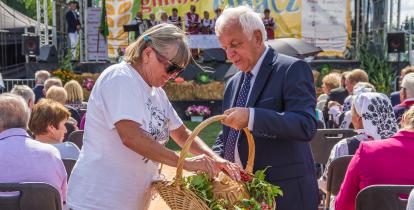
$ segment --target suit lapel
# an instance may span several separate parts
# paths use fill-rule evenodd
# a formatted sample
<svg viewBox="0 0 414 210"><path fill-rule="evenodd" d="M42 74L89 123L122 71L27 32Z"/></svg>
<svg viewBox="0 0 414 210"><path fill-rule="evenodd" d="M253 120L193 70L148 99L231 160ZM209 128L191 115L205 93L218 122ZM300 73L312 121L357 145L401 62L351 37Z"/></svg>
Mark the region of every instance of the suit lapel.
<svg viewBox="0 0 414 210"><path fill-rule="evenodd" d="M274 63L277 57L277 53L271 48L270 47L267 53L264 58L257 76L254 82L252 91L251 92L246 107L251 107L254 105L263 89L266 84L270 74L272 72L273 66Z"/></svg>

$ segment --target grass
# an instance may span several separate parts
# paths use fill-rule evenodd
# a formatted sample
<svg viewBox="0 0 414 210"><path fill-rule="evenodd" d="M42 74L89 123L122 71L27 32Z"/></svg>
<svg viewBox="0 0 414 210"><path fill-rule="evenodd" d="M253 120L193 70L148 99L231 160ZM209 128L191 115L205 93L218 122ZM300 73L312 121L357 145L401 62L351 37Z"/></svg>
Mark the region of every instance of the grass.
<svg viewBox="0 0 414 210"><path fill-rule="evenodd" d="M218 135L222 128L222 125L218 122L214 122L202 130L199 136L210 148L215 142ZM180 151L181 149L170 137L170 140L167 145L167 149L168 148L175 151ZM184 124L191 130L192 130L200 123L198 122L184 121Z"/></svg>

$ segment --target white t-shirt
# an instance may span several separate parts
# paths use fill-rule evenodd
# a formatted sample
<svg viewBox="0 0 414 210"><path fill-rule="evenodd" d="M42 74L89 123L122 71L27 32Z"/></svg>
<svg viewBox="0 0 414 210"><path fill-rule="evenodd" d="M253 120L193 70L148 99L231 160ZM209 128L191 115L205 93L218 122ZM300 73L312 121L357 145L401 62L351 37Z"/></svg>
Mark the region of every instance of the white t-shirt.
<svg viewBox="0 0 414 210"><path fill-rule="evenodd" d="M125 62L121 62L106 69L99 77L92 91L88 104L88 109L81 153L71 175L69 183L68 206L76 210L86 209L91 210L111 210L115 209L132 210L144 209L149 201L149 187L153 179L157 174L158 164L140 155L123 145L115 127L115 123L121 120L131 120L141 124L143 129L160 144L166 144L169 138L169 131L179 128L183 124L168 99L162 88L148 86L138 72Z"/></svg>

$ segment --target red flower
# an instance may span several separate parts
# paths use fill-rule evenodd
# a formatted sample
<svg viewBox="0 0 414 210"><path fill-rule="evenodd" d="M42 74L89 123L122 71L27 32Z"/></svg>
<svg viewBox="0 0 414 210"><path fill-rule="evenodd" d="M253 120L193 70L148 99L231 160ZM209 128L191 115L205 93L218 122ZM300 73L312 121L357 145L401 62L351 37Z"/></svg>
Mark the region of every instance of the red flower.
<svg viewBox="0 0 414 210"><path fill-rule="evenodd" d="M241 180L244 182L249 182L251 181L253 177L245 172L244 171L240 171Z"/></svg>

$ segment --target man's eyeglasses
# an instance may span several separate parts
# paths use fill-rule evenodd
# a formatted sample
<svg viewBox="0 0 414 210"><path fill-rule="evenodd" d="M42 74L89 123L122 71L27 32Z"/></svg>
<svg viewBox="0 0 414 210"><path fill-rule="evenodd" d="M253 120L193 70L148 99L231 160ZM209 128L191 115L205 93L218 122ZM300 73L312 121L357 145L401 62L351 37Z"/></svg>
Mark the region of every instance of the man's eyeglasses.
<svg viewBox="0 0 414 210"><path fill-rule="evenodd" d="M184 68L170 61L165 57L162 55L156 50L152 47L151 48L155 53L158 61L166 65L166 67L165 69L168 74L177 74L181 73L184 69Z"/></svg>

